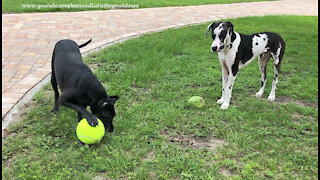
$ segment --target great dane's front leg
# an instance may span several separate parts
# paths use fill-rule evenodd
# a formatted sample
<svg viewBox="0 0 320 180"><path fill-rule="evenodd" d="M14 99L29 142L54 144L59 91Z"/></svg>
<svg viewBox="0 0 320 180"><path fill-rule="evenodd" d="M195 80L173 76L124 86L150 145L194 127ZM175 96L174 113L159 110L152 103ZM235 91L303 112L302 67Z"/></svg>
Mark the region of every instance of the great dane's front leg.
<svg viewBox="0 0 320 180"><path fill-rule="evenodd" d="M225 96L223 104L221 105L221 109L227 109L230 103L230 99L231 99L233 85L236 78L237 72L238 70L235 71L233 68L232 73L229 73L227 85L225 88Z"/></svg>
<svg viewBox="0 0 320 180"><path fill-rule="evenodd" d="M222 68L222 94L221 98L217 101L218 104L222 104L225 100L225 94L228 80L229 72L229 71L226 65L225 61L220 61Z"/></svg>

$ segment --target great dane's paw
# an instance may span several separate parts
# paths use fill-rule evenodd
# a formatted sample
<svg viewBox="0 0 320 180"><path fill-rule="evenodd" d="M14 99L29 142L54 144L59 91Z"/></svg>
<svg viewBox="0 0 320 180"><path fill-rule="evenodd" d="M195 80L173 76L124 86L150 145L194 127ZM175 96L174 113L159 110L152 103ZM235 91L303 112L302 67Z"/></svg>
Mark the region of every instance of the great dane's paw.
<svg viewBox="0 0 320 180"><path fill-rule="evenodd" d="M224 102L224 98L221 98L218 100L217 101L218 104L222 104Z"/></svg>
<svg viewBox="0 0 320 180"><path fill-rule="evenodd" d="M221 105L221 109L228 109L229 103L224 103Z"/></svg>
<svg viewBox="0 0 320 180"><path fill-rule="evenodd" d="M269 101L274 101L275 99L275 95L269 95L268 98Z"/></svg>
<svg viewBox="0 0 320 180"><path fill-rule="evenodd" d="M254 95L259 98L263 95L263 92L259 91Z"/></svg>

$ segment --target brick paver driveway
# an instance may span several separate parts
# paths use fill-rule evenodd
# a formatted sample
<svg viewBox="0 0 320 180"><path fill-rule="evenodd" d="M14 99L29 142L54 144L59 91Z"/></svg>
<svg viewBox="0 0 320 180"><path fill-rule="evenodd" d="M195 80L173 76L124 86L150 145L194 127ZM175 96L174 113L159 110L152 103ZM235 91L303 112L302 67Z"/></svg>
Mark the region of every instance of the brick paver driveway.
<svg viewBox="0 0 320 180"><path fill-rule="evenodd" d="M2 14L2 103L2 119L6 115L11 108L32 88L51 72L50 67L50 58L55 43L60 39L69 38L74 40L80 44L92 38L93 42L80 51L85 52L108 43L124 38L149 32L196 23L207 22L224 18L231 18L247 16L259 16L277 14L318 15L318 0L283 0L281 1L259 2L195 6L156 8L146 9L96 11L82 12L48 13L12 14Z"/></svg>

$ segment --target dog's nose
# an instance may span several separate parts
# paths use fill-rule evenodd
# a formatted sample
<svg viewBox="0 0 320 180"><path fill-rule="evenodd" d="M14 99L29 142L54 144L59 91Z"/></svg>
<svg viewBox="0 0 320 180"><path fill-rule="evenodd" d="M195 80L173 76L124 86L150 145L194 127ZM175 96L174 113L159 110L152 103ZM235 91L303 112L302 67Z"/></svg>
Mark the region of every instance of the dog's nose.
<svg viewBox="0 0 320 180"><path fill-rule="evenodd" d="M220 48L221 50L224 49L224 45L223 44Z"/></svg>
<svg viewBox="0 0 320 180"><path fill-rule="evenodd" d="M213 46L215 47L211 47L213 52L217 50L217 46Z"/></svg>

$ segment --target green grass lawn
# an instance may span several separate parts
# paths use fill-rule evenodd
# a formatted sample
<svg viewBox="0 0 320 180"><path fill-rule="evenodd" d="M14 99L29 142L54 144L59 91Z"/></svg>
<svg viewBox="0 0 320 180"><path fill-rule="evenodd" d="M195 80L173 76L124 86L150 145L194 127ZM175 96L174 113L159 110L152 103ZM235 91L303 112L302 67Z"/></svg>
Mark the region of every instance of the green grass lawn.
<svg viewBox="0 0 320 180"><path fill-rule="evenodd" d="M251 33L267 31L277 32L283 36L287 44L276 94L276 102L268 102L267 97L270 91L273 74L272 62L269 62L266 90L261 100L254 97L260 86L260 74L257 60L240 71L235 82L231 104L228 110L221 110L216 101L221 96L221 69L217 55L210 52L211 38L205 36L207 24L192 26L150 34L108 47L85 58L85 62L96 68L94 72L110 95L121 95L116 105L117 115L114 120L115 132L106 134L100 143L90 147L81 145L76 138L75 131L77 120L77 113L64 107L55 115L49 113L53 106L54 95L50 84L46 85L33 99L23 116L21 121L10 128L9 133L2 141L2 179L9 179L129 179L318 179L318 17L296 16L268 16L231 19L236 32ZM188 98L194 95L205 97L206 105L204 109L192 109L186 105Z"/></svg>
<svg viewBox="0 0 320 180"><path fill-rule="evenodd" d="M123 4L138 5L139 8L165 7L170 6L182 6L195 5L212 4L233 3L244 2L263 1L267 0L128 0L98 0L94 1L86 0L73 0L69 1L61 0L2 0L2 12L9 13L35 12L41 12L64 11L73 11L94 10L109 9L111 8L93 8L73 7L58 7L58 5L90 5L91 2L93 6L98 5L103 5L107 4L112 5L119 5ZM49 5L57 5L57 7L49 7L37 6L40 5ZM35 7L24 7L21 5L35 5Z"/></svg>

